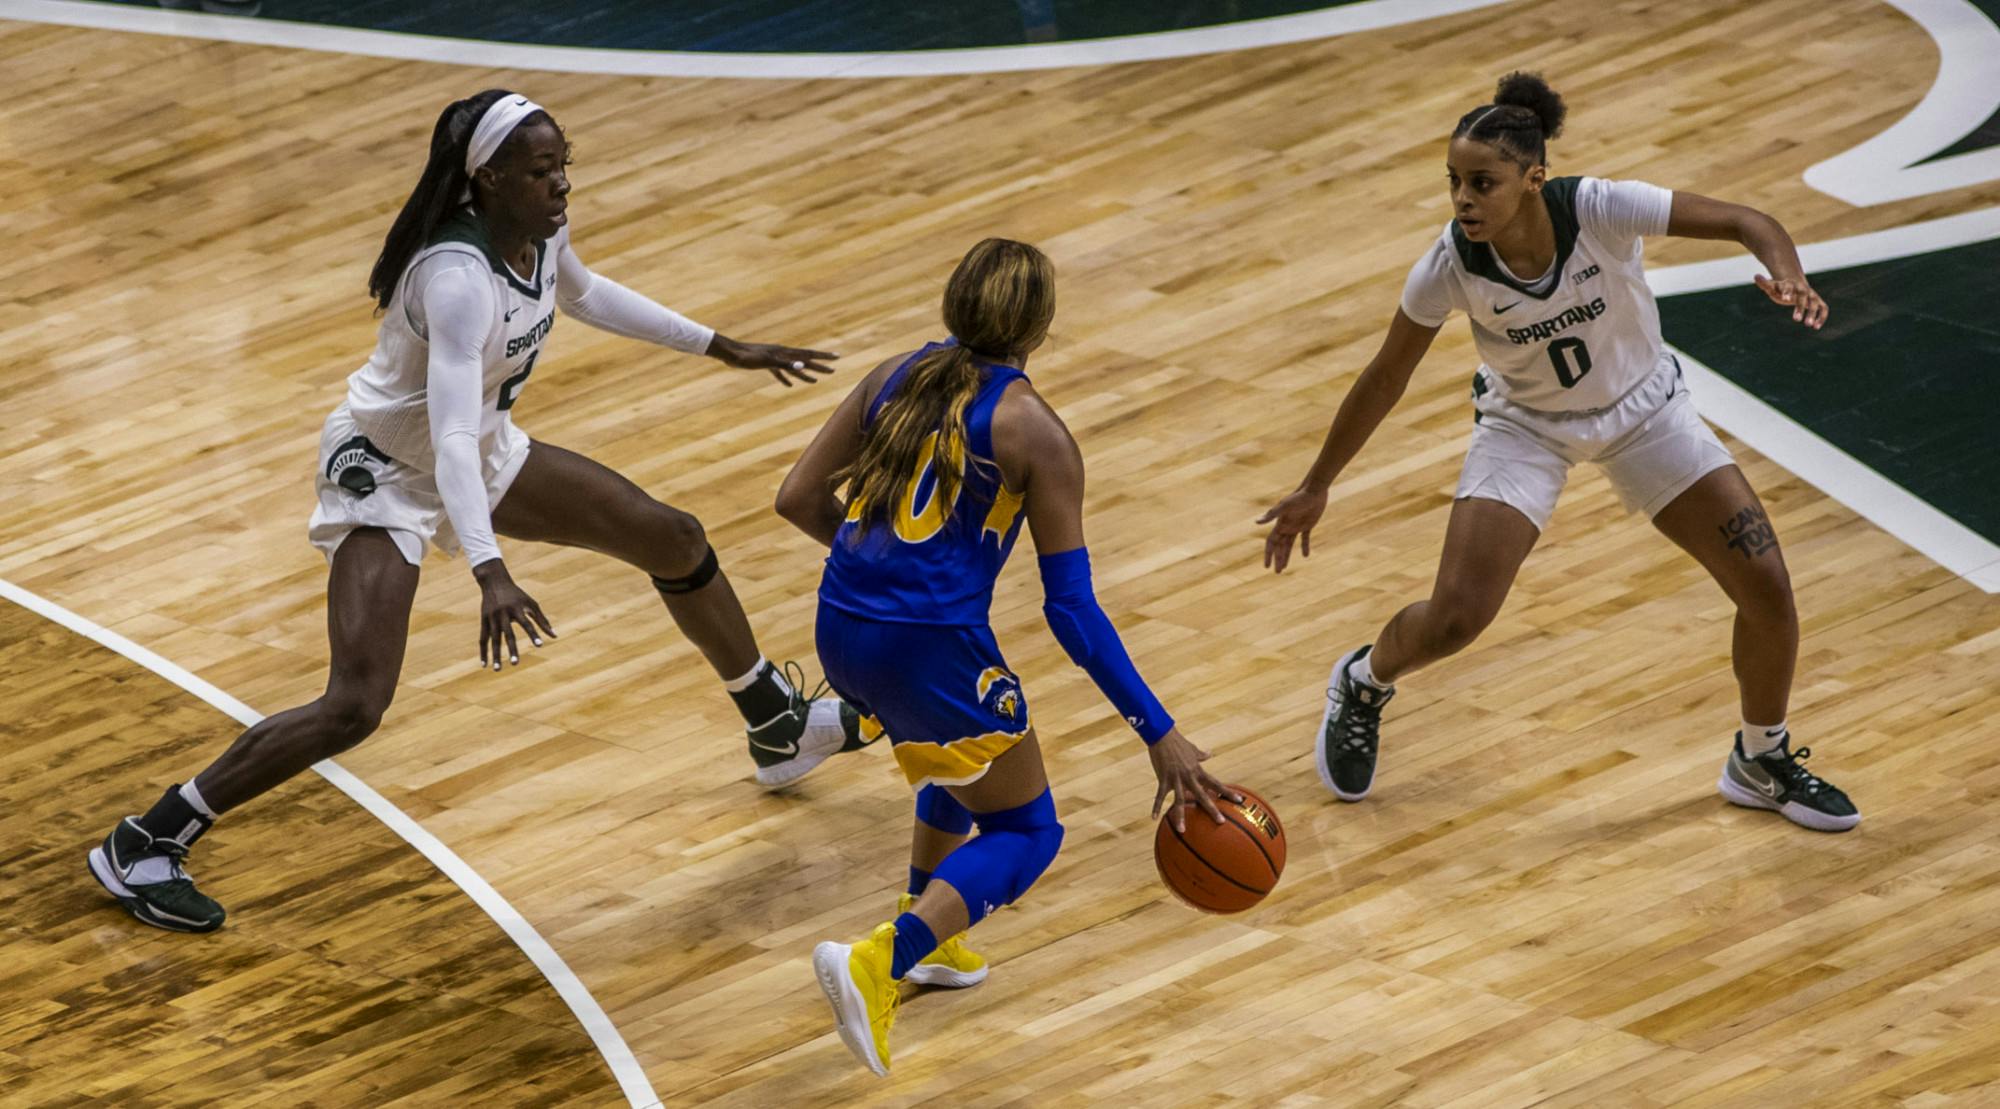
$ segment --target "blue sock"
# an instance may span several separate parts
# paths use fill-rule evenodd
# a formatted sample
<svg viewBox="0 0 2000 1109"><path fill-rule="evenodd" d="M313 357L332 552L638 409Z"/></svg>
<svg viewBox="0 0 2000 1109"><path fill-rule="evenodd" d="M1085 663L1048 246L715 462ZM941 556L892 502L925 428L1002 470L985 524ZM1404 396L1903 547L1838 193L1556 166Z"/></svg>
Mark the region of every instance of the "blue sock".
<svg viewBox="0 0 2000 1109"><path fill-rule="evenodd" d="M911 865L909 872L908 894L913 897L921 895L931 877L931 872Z"/></svg>
<svg viewBox="0 0 2000 1109"><path fill-rule="evenodd" d="M902 913L894 920L895 936L891 973L894 979L902 979L908 971L937 948L938 942L929 926L920 918L910 913Z"/></svg>

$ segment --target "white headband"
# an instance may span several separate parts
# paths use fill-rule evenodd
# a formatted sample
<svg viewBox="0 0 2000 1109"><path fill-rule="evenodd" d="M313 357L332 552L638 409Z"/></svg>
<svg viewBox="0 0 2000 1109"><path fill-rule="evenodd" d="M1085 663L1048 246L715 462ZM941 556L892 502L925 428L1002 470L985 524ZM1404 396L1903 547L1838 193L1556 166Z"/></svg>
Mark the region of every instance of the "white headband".
<svg viewBox="0 0 2000 1109"><path fill-rule="evenodd" d="M473 131L466 154L465 169L468 178L480 167L487 163L517 126L530 115L545 109L523 96L508 96L494 103L482 115Z"/></svg>

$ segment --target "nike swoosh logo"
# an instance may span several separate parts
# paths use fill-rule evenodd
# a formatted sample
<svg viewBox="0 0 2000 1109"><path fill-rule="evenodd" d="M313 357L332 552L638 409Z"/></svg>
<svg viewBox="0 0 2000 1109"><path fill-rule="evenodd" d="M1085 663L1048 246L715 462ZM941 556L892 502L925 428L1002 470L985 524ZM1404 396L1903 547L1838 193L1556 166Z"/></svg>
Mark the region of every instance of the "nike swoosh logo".
<svg viewBox="0 0 2000 1109"><path fill-rule="evenodd" d="M1495 314L1501 314L1522 303L1518 300L1503 307L1496 304L1493 310Z"/></svg>
<svg viewBox="0 0 2000 1109"><path fill-rule="evenodd" d="M1750 782L1759 792L1769 799L1776 799L1780 790L1779 784L1774 780L1759 780L1751 777Z"/></svg>
<svg viewBox="0 0 2000 1109"><path fill-rule="evenodd" d="M520 309L516 308L506 311L503 315L503 322L507 322L511 320L518 311Z"/></svg>
<svg viewBox="0 0 2000 1109"><path fill-rule="evenodd" d="M763 743L752 737L749 740L750 745L761 750L781 755L794 756L799 753L799 747L796 741L791 741L782 747Z"/></svg>

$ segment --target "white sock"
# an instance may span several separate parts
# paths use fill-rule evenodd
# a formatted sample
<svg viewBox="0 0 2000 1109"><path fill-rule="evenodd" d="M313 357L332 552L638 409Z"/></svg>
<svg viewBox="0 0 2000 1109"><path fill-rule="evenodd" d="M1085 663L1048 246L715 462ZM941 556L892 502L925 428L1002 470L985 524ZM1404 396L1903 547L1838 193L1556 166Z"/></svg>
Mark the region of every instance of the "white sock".
<svg viewBox="0 0 2000 1109"><path fill-rule="evenodd" d="M1771 725L1752 724L1746 720L1741 723L1742 745L1745 756L1752 757L1774 751L1788 738L1787 726L1784 721Z"/></svg>
<svg viewBox="0 0 2000 1109"><path fill-rule="evenodd" d="M1382 683L1376 679L1371 666L1372 651L1368 654L1364 654L1349 664L1348 671L1350 677L1357 681L1377 689L1387 690L1391 687Z"/></svg>
<svg viewBox="0 0 2000 1109"><path fill-rule="evenodd" d="M209 806L196 786L194 779L190 779L179 786L179 795L192 806L197 812L211 820L217 819L217 815Z"/></svg>
<svg viewBox="0 0 2000 1109"><path fill-rule="evenodd" d="M794 691L783 674L764 657L760 655L756 662L747 673L735 679L725 682L725 689L732 693L742 692L750 687L768 670L771 678L785 695L789 696Z"/></svg>

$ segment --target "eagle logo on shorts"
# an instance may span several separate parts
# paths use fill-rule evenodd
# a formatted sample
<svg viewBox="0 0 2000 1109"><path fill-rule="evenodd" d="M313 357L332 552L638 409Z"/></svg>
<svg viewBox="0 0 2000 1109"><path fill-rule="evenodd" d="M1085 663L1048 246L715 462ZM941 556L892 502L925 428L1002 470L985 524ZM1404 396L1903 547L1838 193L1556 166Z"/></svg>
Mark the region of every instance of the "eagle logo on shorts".
<svg viewBox="0 0 2000 1109"><path fill-rule="evenodd" d="M977 684L978 699L983 708L992 715L1018 725L1023 724L1025 719L1024 700L1018 679L1004 668L988 667L979 676Z"/></svg>

